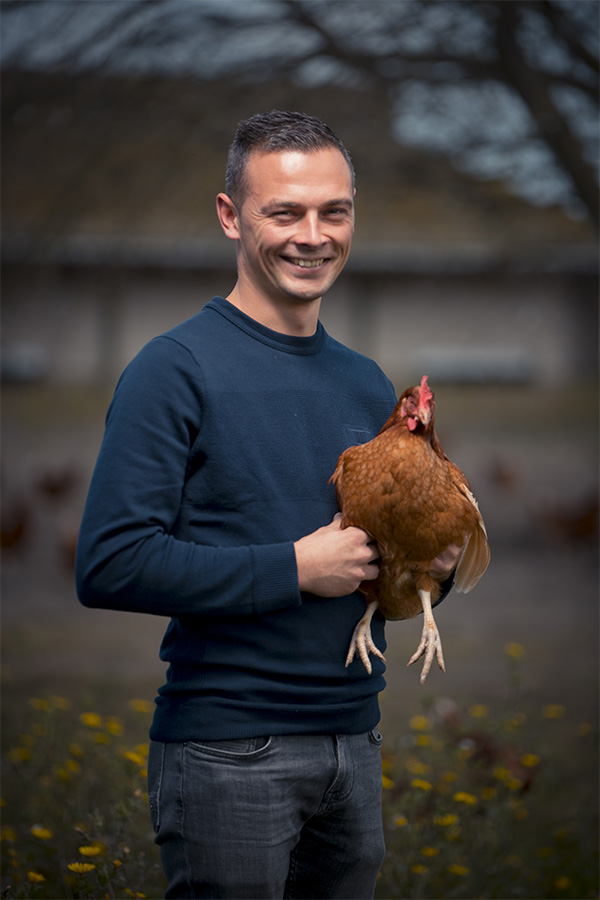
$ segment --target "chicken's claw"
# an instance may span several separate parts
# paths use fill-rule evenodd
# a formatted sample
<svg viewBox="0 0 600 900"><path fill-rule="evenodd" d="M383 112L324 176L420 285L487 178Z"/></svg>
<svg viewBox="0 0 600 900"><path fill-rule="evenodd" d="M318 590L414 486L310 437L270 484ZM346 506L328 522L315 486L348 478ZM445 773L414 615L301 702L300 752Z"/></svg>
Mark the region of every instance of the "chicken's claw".
<svg viewBox="0 0 600 900"><path fill-rule="evenodd" d="M429 592L418 590L422 601L424 612L424 620L422 634L420 643L416 651L408 662L407 666L410 666L425 654L425 658L422 672L420 678L421 683L424 683L430 670L435 654L440 668L445 673L445 666L440 635L433 617Z"/></svg>
<svg viewBox="0 0 600 900"><path fill-rule="evenodd" d="M348 667L353 660L357 651L368 673L372 674L372 667L369 658L369 652L385 662L385 658L374 643L371 635L370 624L373 615L378 606L377 601L372 601L367 606L365 613L354 629L347 656L345 666Z"/></svg>

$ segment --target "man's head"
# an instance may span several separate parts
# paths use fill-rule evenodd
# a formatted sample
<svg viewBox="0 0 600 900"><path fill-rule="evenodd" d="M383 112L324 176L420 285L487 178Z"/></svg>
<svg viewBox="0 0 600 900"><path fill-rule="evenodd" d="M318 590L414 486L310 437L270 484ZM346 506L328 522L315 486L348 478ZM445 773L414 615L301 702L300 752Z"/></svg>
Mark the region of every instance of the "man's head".
<svg viewBox="0 0 600 900"><path fill-rule="evenodd" d="M246 168L252 152L279 152L292 150L307 153L322 149L335 148L342 154L348 166L354 188L355 174L350 156L343 143L327 125L317 118L304 113L279 110L272 111L255 115L239 123L228 156L226 176L226 193L239 209L242 204L247 190L246 177Z"/></svg>
<svg viewBox="0 0 600 900"><path fill-rule="evenodd" d="M217 195L217 214L225 235L237 243L237 284L228 299L252 317L275 330L298 334L313 333L321 297L333 284L344 267L350 250L354 228L354 189L353 170L347 151L327 126L309 115L275 111L240 122L229 158L227 192Z"/></svg>

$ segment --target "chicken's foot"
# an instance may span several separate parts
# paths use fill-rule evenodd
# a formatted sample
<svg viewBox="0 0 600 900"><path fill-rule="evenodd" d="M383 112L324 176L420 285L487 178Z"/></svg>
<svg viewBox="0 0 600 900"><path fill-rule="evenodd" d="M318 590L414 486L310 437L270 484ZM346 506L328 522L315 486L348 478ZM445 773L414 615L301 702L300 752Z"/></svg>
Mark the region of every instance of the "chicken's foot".
<svg viewBox="0 0 600 900"><path fill-rule="evenodd" d="M369 651L380 659L385 662L385 658L374 643L371 634L370 625L372 617L378 607L378 601L370 601L367 606L363 616L356 626L353 633L345 665L348 667L354 658L357 651L368 673L372 674L372 667L369 658Z"/></svg>
<svg viewBox="0 0 600 900"><path fill-rule="evenodd" d="M435 655L441 670L445 672L445 668L440 635L433 617L430 592L422 589L417 589L422 603L424 615L424 621L420 644L407 665L409 666L415 662L425 653L425 659L420 679L421 683L424 683L430 670Z"/></svg>

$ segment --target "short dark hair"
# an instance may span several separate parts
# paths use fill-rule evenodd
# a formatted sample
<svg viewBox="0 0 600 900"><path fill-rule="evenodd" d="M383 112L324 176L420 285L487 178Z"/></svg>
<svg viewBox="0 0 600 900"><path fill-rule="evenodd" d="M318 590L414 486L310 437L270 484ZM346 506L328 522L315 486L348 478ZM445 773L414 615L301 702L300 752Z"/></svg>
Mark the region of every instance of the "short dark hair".
<svg viewBox="0 0 600 900"><path fill-rule="evenodd" d="M269 112L257 114L239 122L228 155L226 177L226 194L238 205L242 204L247 188L245 174L249 157L253 151L278 152L289 150L298 150L304 152L311 152L330 147L339 150L347 162L354 188L355 174L351 158L344 144L326 124L316 117L303 113L274 109Z"/></svg>

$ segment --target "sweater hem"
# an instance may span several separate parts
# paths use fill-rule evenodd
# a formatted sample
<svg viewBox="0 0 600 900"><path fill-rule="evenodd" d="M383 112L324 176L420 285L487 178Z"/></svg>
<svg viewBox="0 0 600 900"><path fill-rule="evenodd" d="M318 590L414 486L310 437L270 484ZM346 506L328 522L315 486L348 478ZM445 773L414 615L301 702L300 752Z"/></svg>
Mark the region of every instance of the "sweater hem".
<svg viewBox="0 0 600 900"><path fill-rule="evenodd" d="M382 677L377 683L377 692L360 703L337 704L316 706L309 704L282 706L250 705L222 700L207 702L197 698L172 703L158 697L155 715L150 731L150 739L167 743L174 742L224 740L272 735L315 734L357 734L369 731L376 727L380 719L378 695L385 683Z"/></svg>

